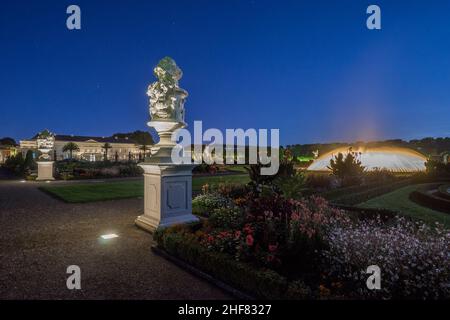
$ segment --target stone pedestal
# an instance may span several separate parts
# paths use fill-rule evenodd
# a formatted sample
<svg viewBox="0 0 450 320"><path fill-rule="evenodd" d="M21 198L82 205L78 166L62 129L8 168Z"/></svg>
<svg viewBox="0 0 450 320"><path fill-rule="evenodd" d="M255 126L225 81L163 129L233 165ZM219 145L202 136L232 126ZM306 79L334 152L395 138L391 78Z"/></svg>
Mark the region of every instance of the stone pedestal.
<svg viewBox="0 0 450 320"><path fill-rule="evenodd" d="M38 167L38 175L36 179L37 181L48 180L55 180L53 176L53 167L54 161L37 161Z"/></svg>
<svg viewBox="0 0 450 320"><path fill-rule="evenodd" d="M138 216L135 221L136 225L150 232L152 232L161 227L166 227L177 224L198 221L198 218L192 214L192 169L196 166L189 164L146 163L139 164L144 170L145 187L144 192L144 215Z"/></svg>

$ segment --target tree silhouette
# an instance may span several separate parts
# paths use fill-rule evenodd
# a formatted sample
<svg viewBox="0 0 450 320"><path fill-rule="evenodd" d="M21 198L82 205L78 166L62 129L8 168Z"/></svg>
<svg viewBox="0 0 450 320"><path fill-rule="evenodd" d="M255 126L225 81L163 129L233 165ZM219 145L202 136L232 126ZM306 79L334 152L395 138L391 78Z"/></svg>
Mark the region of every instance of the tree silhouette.
<svg viewBox="0 0 450 320"><path fill-rule="evenodd" d="M72 142L68 142L68 143L64 145L62 151L65 152L69 152L69 156L72 161L73 155L73 151L79 151L80 149L78 145L76 143Z"/></svg>
<svg viewBox="0 0 450 320"><path fill-rule="evenodd" d="M107 161L108 159L108 150L112 148L112 147L109 143L105 143L102 147L103 150L104 148L104 161Z"/></svg>

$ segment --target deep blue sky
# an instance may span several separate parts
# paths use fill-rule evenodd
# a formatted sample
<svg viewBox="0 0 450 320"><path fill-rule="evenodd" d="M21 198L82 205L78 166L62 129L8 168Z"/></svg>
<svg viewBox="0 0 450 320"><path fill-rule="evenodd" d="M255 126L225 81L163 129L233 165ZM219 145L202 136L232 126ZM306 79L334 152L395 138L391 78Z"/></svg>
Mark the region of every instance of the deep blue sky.
<svg viewBox="0 0 450 320"><path fill-rule="evenodd" d="M246 0L132 1L21 1L5 0L0 5L0 136L11 136L17 139L28 138L46 127L59 134L104 135L147 128L148 110L147 85L155 80L151 69L165 55L173 57L185 73L180 85L191 93L186 103L187 121L204 120L204 127L227 128L280 128L281 144L397 138L409 139L430 136L450 136L450 1L359 1L355 0L325 1L250 1ZM79 32L66 30L66 7L71 4L79 4L82 12L82 28ZM366 28L366 9L369 4L378 4L382 11L382 31L371 31Z"/></svg>

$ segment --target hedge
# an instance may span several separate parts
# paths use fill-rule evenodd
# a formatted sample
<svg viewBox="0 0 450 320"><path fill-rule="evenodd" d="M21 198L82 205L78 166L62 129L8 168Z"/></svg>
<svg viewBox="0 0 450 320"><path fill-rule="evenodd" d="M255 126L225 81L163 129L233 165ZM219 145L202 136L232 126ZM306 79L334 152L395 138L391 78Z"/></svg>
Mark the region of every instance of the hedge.
<svg viewBox="0 0 450 320"><path fill-rule="evenodd" d="M346 195L333 200L332 203L339 205L346 205L350 206L362 203L372 198L388 193L405 186L409 185L411 182L411 180L404 180L385 185L384 185L373 188L356 193Z"/></svg>
<svg viewBox="0 0 450 320"><path fill-rule="evenodd" d="M312 290L301 281L293 281L289 282L285 277L272 270L264 268L259 268L244 262L237 261L232 257L224 253L210 251L205 247L200 245L196 240L182 233L172 232L167 232L168 228L157 231L154 235L158 248L163 250L167 253L195 267L217 279L222 281L254 297L262 299L312 299Z"/></svg>
<svg viewBox="0 0 450 320"><path fill-rule="evenodd" d="M339 198L356 192L360 192L375 188L376 187L380 185L377 183L375 184L361 185L346 187L335 189L321 194L319 195L328 200L334 200Z"/></svg>
<svg viewBox="0 0 450 320"><path fill-rule="evenodd" d="M445 199L450 200L450 192L447 191L450 189L450 184L443 184L445 185L441 185L438 189L438 196Z"/></svg>
<svg viewBox="0 0 450 320"><path fill-rule="evenodd" d="M447 213L450 213L450 200L438 197L434 195L427 192L430 189L419 189L414 191L409 195L409 199L414 202L418 204L429 208L435 210Z"/></svg>

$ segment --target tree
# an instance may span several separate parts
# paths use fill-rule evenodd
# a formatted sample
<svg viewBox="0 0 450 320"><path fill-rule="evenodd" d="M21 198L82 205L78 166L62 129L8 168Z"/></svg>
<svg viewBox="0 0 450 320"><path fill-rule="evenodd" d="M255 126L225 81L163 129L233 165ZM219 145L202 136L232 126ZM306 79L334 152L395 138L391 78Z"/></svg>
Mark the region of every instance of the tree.
<svg viewBox="0 0 450 320"><path fill-rule="evenodd" d="M63 146L63 152L69 152L70 156L70 159L74 158L73 157L73 151L79 151L80 149L78 145L76 143L72 142L69 142Z"/></svg>
<svg viewBox="0 0 450 320"><path fill-rule="evenodd" d="M353 184L357 183L360 179L365 169L362 165L360 160L357 159L357 153L353 152L349 152L345 157L344 154L340 153L332 159L330 161L330 166L327 167L332 171L332 174L340 178L343 184Z"/></svg>
<svg viewBox="0 0 450 320"><path fill-rule="evenodd" d="M425 162L426 172L430 177L435 178L446 178L450 177L450 163L446 163L439 161L428 159L426 163Z"/></svg>
<svg viewBox="0 0 450 320"><path fill-rule="evenodd" d="M12 147L17 145L15 140L13 138L7 137L5 137L0 139L0 145L9 146L11 146Z"/></svg>
<svg viewBox="0 0 450 320"><path fill-rule="evenodd" d="M108 150L112 148L112 147L109 143L105 143L102 147L103 150L104 148L104 161L107 161L108 159Z"/></svg>
<svg viewBox="0 0 450 320"><path fill-rule="evenodd" d="M150 145L154 144L154 143L153 139L149 132L139 130L129 133L117 133L113 134L113 137L122 138L127 138L133 142L134 142L139 145Z"/></svg>
<svg viewBox="0 0 450 320"><path fill-rule="evenodd" d="M4 166L12 172L18 175L22 175L23 173L24 164L24 160L23 156L21 152L20 152L15 155L8 158L5 162Z"/></svg>
<svg viewBox="0 0 450 320"><path fill-rule="evenodd" d="M23 164L23 170L21 171L32 170L36 169L36 163L33 156L33 152L32 150L28 150L25 157Z"/></svg>
<svg viewBox="0 0 450 320"><path fill-rule="evenodd" d="M138 148L143 151L144 156L144 160L145 160L147 152L147 150L149 150L148 146L145 144L142 145Z"/></svg>

